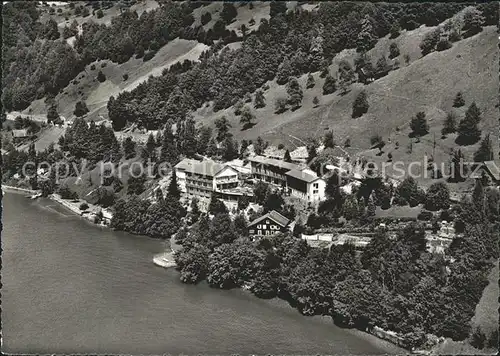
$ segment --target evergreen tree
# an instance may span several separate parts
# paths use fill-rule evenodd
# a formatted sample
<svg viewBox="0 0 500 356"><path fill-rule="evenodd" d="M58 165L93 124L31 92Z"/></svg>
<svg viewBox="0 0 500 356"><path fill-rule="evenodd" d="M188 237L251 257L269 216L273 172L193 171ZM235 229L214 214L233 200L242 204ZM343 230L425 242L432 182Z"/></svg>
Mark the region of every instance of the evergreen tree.
<svg viewBox="0 0 500 356"><path fill-rule="evenodd" d="M292 162L291 156L289 150L287 149L284 155L284 158L283 158L285 162Z"/></svg>
<svg viewBox="0 0 500 356"><path fill-rule="evenodd" d="M460 107L464 105L465 105L465 100L464 100L462 92L458 92L456 95L456 96L453 103L453 107Z"/></svg>
<svg viewBox="0 0 500 356"><path fill-rule="evenodd" d="M323 144L325 148L334 148L336 145L333 134L334 133L330 130L326 132L326 133L323 140Z"/></svg>
<svg viewBox="0 0 500 356"><path fill-rule="evenodd" d="M458 132L457 143L461 145L470 145L475 143L479 140L481 136L481 132L477 125L481 119L481 114L475 103L472 103L469 107L464 118L460 122L458 128Z"/></svg>
<svg viewBox="0 0 500 356"><path fill-rule="evenodd" d="M214 157L218 155L218 152L217 143L215 139L216 138L211 138L209 142L207 147L206 154L209 157Z"/></svg>
<svg viewBox="0 0 500 356"><path fill-rule="evenodd" d="M315 86L315 81L313 75L310 73L309 72L307 78L306 87L307 89L312 88Z"/></svg>
<svg viewBox="0 0 500 356"><path fill-rule="evenodd" d="M211 127L203 126L199 129L198 133L197 138L198 136L197 145L197 152L200 154L205 155L207 151L208 147L208 145L212 137L212 131Z"/></svg>
<svg viewBox="0 0 500 356"><path fill-rule="evenodd" d="M290 76L292 76L294 72L294 70L290 61L288 58L285 58L281 64L279 65L278 70L276 76L276 81L279 85L283 85L289 81Z"/></svg>
<svg viewBox="0 0 500 356"><path fill-rule="evenodd" d="M317 149L315 144L310 144L308 145L307 146L308 157L307 160L308 163L312 161L313 161L313 159L317 157Z"/></svg>
<svg viewBox="0 0 500 356"><path fill-rule="evenodd" d="M348 220L355 219L359 217L359 208L357 199L355 195L349 195L344 201L342 208L343 216Z"/></svg>
<svg viewBox="0 0 500 356"><path fill-rule="evenodd" d="M325 77L325 81L323 87L323 95L331 94L332 93L336 91L336 80L329 74Z"/></svg>
<svg viewBox="0 0 500 356"><path fill-rule="evenodd" d="M492 142L488 133L485 138L481 141L480 146L476 152L474 154L474 161L477 162L481 162L493 160L493 153Z"/></svg>
<svg viewBox="0 0 500 356"><path fill-rule="evenodd" d="M352 117L355 118L359 117L366 113L368 110L369 106L366 93L363 89L357 96L354 102L353 101L353 106Z"/></svg>
<svg viewBox="0 0 500 356"><path fill-rule="evenodd" d="M362 19L360 24L361 30L357 36L356 45L357 52L364 53L370 50L375 44L377 40L372 24L372 20L368 14Z"/></svg>
<svg viewBox="0 0 500 356"><path fill-rule="evenodd" d="M419 137L423 136L427 134L429 130L429 127L424 112L418 112L416 116L411 120L410 126L412 130L412 134L415 136Z"/></svg>
<svg viewBox="0 0 500 356"><path fill-rule="evenodd" d="M255 95L254 104L254 108L261 108L266 106L265 99L262 89L261 91L260 89L256 91Z"/></svg>
<svg viewBox="0 0 500 356"><path fill-rule="evenodd" d="M313 99L313 101L312 101L315 108L319 103L319 100L316 95Z"/></svg>
<svg viewBox="0 0 500 356"><path fill-rule="evenodd" d="M456 116L453 112L449 112L451 113L448 113L445 119L443 127L441 131L442 135L444 136L450 133L452 133L456 132L456 127L457 123L456 120Z"/></svg>
<svg viewBox="0 0 500 356"><path fill-rule="evenodd" d="M469 106L465 114L465 118L468 118L473 121L477 123L479 123L481 120L481 112L474 100Z"/></svg>
<svg viewBox="0 0 500 356"><path fill-rule="evenodd" d="M191 224L192 224L196 223L199 219L201 215L201 211L200 211L197 198L193 198L191 201L191 210L190 214L191 218Z"/></svg>
<svg viewBox="0 0 500 356"><path fill-rule="evenodd" d="M215 120L215 124L217 131L217 136L216 138L218 142L221 142L226 139L226 138L229 134L229 129L231 126L225 116L223 116Z"/></svg>
<svg viewBox="0 0 500 356"><path fill-rule="evenodd" d="M257 139L253 144L254 151L256 155L261 155L264 151L267 145L266 144L260 135Z"/></svg>
<svg viewBox="0 0 500 356"><path fill-rule="evenodd" d="M186 157L191 158L196 154L198 146L198 142L196 136L196 132L195 123L192 118L187 118L183 123L182 135L180 135L179 139L182 151L182 152Z"/></svg>
<svg viewBox="0 0 500 356"><path fill-rule="evenodd" d="M136 153L136 145L135 141L133 141L131 137L127 137L123 142L123 147L125 158L126 159L132 158L135 157Z"/></svg>
<svg viewBox="0 0 500 356"><path fill-rule="evenodd" d="M339 64L339 85L341 89L342 94L348 93L347 92L348 86L353 82L355 78L355 74L353 69L349 62L345 61L347 60L342 60Z"/></svg>
<svg viewBox="0 0 500 356"><path fill-rule="evenodd" d="M176 171L177 170L173 169L169 185L167 191L167 198L171 197L177 200L179 200L181 195L181 193L177 182Z"/></svg>
<svg viewBox="0 0 500 356"><path fill-rule="evenodd" d="M373 218L376 214L376 205L375 205L372 197L370 195L366 209L366 216L369 220Z"/></svg>
<svg viewBox="0 0 500 356"><path fill-rule="evenodd" d="M240 158L246 157L245 156L245 154L249 145L248 141L244 139L245 140L242 140L240 145L239 154Z"/></svg>
<svg viewBox="0 0 500 356"><path fill-rule="evenodd" d="M222 157L225 161L229 161L238 158L238 146L236 141L231 137L227 137L223 142L222 144L223 148Z"/></svg>
<svg viewBox="0 0 500 356"><path fill-rule="evenodd" d="M464 156L461 150L459 149L453 151L451 160L450 175L449 181L452 182L460 182L464 180L465 178L465 169L464 160Z"/></svg>
<svg viewBox="0 0 500 356"><path fill-rule="evenodd" d="M290 78L287 85L288 103L291 107L292 111L298 109L301 105L303 94L302 89L296 78L292 77L290 77Z"/></svg>
<svg viewBox="0 0 500 356"><path fill-rule="evenodd" d="M148 159L149 159L153 162L155 162L157 158L156 155L156 142L152 133L151 132L146 143L143 158Z"/></svg>
<svg viewBox="0 0 500 356"><path fill-rule="evenodd" d="M484 190L483 186L480 180L476 180L474 189L472 195L472 200L476 206L480 209L484 208L483 207L485 197Z"/></svg>
<svg viewBox="0 0 500 356"><path fill-rule="evenodd" d="M160 156L160 162L167 162L173 166L177 163L179 159L179 155L177 147L172 130L171 124L167 123L164 130L163 135L163 139Z"/></svg>

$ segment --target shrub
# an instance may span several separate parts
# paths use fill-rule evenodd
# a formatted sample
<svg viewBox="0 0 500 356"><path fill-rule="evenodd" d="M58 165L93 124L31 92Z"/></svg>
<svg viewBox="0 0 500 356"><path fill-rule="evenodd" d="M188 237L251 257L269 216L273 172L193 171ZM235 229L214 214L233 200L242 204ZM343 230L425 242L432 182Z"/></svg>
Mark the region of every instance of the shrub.
<svg viewBox="0 0 500 356"><path fill-rule="evenodd" d="M102 18L104 15L102 10L100 9L98 10L97 10L96 14L97 18Z"/></svg>
<svg viewBox="0 0 500 356"><path fill-rule="evenodd" d="M95 64L93 64L90 66L90 70L95 70L96 68Z"/></svg>
<svg viewBox="0 0 500 356"><path fill-rule="evenodd" d="M391 58L391 59L399 56L400 55L400 51L398 46L397 43L393 42L392 42L389 49L390 55L389 53L389 58Z"/></svg>
<svg viewBox="0 0 500 356"><path fill-rule="evenodd" d="M101 62L101 68L105 68L107 66L107 62L103 62L102 64Z"/></svg>
<svg viewBox="0 0 500 356"><path fill-rule="evenodd" d="M459 33L456 29L452 29L450 33L449 34L448 38L451 43L456 42L460 40L461 38L460 34Z"/></svg>
<svg viewBox="0 0 500 356"><path fill-rule="evenodd" d="M151 59L155 56L156 52L154 51L148 51L144 54L143 61L145 62Z"/></svg>
<svg viewBox="0 0 500 356"><path fill-rule="evenodd" d="M124 75L123 73L123 79L124 81L128 80L129 76L126 72Z"/></svg>
<svg viewBox="0 0 500 356"><path fill-rule="evenodd" d="M102 82L106 81L106 77L102 71L99 71L97 77L98 81L102 83Z"/></svg>
<svg viewBox="0 0 500 356"><path fill-rule="evenodd" d="M437 43L436 48L438 51L442 51L451 48L452 46L449 40L447 39L442 39Z"/></svg>
<svg viewBox="0 0 500 356"><path fill-rule="evenodd" d="M440 39L441 32L440 28L436 28L435 30L432 30L425 35L422 41L419 46L421 50L423 56L424 56L433 51L435 48Z"/></svg>
<svg viewBox="0 0 500 356"><path fill-rule="evenodd" d="M418 214L417 219L421 221L431 221L433 217L433 213L431 211L423 210Z"/></svg>
<svg viewBox="0 0 500 356"><path fill-rule="evenodd" d="M287 110L287 102L286 98L277 98L275 102L275 113L279 114Z"/></svg>
<svg viewBox="0 0 500 356"><path fill-rule="evenodd" d="M87 203L82 203L81 205L80 203L79 209L83 211L88 209L89 207Z"/></svg>
<svg viewBox="0 0 500 356"><path fill-rule="evenodd" d="M458 92L456 95L456 96L453 103L453 107L460 107L464 105L465 105L465 100L464 100L462 92Z"/></svg>

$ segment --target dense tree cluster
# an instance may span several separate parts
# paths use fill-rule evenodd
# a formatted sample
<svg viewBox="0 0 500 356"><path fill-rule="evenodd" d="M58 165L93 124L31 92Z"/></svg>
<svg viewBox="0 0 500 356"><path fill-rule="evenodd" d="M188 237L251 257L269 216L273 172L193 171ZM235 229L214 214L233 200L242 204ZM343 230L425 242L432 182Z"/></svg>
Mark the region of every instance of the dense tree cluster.
<svg viewBox="0 0 500 356"><path fill-rule="evenodd" d="M493 208L490 213L478 213L475 222L469 215L473 207L464 202L459 208L465 219L465 233L455 238L447 253L455 259L453 263L447 262L443 255L427 253L424 226L412 223L399 232L395 238L390 238L384 230L379 230L359 257L353 245L346 244L325 249L308 247L305 241L288 234L266 237L253 242L237 228L239 217L232 221L226 211L219 213L212 220L203 215L184 240L184 248L176 257L181 280L187 283L196 283L205 279L212 287L225 288L247 286L254 295L265 298L279 297L287 300L304 315L329 315L337 324L365 329L377 326L398 332L404 339L408 348L417 347L424 342L426 333L462 340L468 337L470 330L470 319L474 313L475 307L487 282L486 277L494 259L498 257L498 248L495 243L499 233L493 224L486 223L487 214L498 214L499 194L490 193ZM357 216L357 200L349 196L344 209Z"/></svg>
<svg viewBox="0 0 500 356"><path fill-rule="evenodd" d="M185 210L176 198L168 196L158 202L152 203L148 200L139 198L136 194L126 200L122 199L118 200L115 205L113 218L110 225L117 230L123 230L131 233L145 235L157 238L168 239L179 230L181 224L181 220L185 215Z"/></svg>
<svg viewBox="0 0 500 356"><path fill-rule="evenodd" d="M84 158L95 163L102 160L115 162L119 161L122 155L119 144L112 129L102 124L98 126L92 121L88 125L82 118L77 118L67 130L64 136L61 136L59 143L61 150L68 151L73 156L77 158Z"/></svg>
<svg viewBox="0 0 500 356"><path fill-rule="evenodd" d="M165 71L163 76L151 79L129 93L123 93L109 103L110 118L124 122L139 122L150 128L158 128L170 118L176 120L185 116L188 111L196 109L208 101L213 101L215 111L234 105L248 94L254 92L269 80L275 79L280 84L287 84L291 77L328 68L329 62L335 54L346 48L369 47L373 41L388 34L393 24L398 23L402 28L412 29L421 24L433 25L450 17L465 6L461 4L403 4L391 3L374 4L351 2L320 3L319 12L289 11L274 10L270 20L262 20L257 31L243 39L241 48L233 50L225 49L219 52L221 45L215 45L201 56L201 63L186 67L180 72ZM352 71L344 66L341 71L340 84L344 92L352 78ZM323 89L325 95L336 91L336 80L328 76ZM391 69L383 57L374 72L382 77ZM282 98L276 101L276 113L287 110L286 99ZM296 107L294 96L291 106ZM212 30L216 31L217 23ZM123 127L123 123L115 127Z"/></svg>

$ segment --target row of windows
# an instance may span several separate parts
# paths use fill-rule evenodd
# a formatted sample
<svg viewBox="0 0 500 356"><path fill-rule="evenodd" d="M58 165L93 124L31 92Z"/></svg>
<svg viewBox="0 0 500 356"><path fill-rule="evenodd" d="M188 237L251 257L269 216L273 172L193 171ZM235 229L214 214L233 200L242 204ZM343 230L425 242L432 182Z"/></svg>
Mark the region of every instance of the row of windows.
<svg viewBox="0 0 500 356"><path fill-rule="evenodd" d="M258 224L257 227L257 229L266 229L268 225L264 224ZM275 225L269 225L269 228L272 230L279 230L280 228L279 226Z"/></svg>
<svg viewBox="0 0 500 356"><path fill-rule="evenodd" d="M266 230L265 233L265 235L270 235L277 234L281 231L272 231ZM262 235L262 230L257 230L257 235ZM249 230L250 235L255 233L254 230Z"/></svg>

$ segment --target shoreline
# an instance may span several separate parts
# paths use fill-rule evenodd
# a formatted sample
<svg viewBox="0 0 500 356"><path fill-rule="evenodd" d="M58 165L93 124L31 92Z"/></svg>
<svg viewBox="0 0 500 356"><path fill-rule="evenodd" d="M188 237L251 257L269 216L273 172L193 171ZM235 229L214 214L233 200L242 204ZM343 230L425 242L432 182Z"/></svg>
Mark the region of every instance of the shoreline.
<svg viewBox="0 0 500 356"><path fill-rule="evenodd" d="M352 334L369 341L370 342L382 344L384 347L396 350L401 355L400 351L404 351L404 354L415 354L419 353L428 354L433 350L416 350L412 351L405 348L392 341L394 337L393 332L376 328L377 333L354 328L345 328L336 326ZM95 223L93 217L96 215L89 209L82 211L79 209L80 201L76 203L61 198L56 194L52 194L47 198L63 206L67 209L84 219L89 221L98 226L110 228L110 226L102 223ZM168 251L164 251L153 256L153 263L156 265L166 269L169 269L176 266L173 253ZM40 192L37 191L9 186L2 186L8 191L14 193L29 193L36 194ZM289 308L298 311L292 307L284 300L276 297L271 304L281 308ZM244 293L249 293L254 298L265 301L267 300L254 295L244 288L238 288ZM328 316L322 316L326 318L332 318ZM91 206L95 209L96 206Z"/></svg>
<svg viewBox="0 0 500 356"><path fill-rule="evenodd" d="M33 195L38 194L42 191L38 190L35 190L7 185L2 184L1 186L3 192L22 193L26 193L31 194Z"/></svg>

